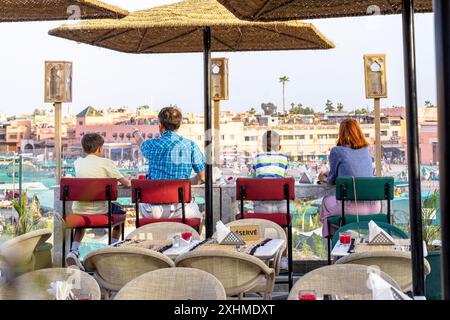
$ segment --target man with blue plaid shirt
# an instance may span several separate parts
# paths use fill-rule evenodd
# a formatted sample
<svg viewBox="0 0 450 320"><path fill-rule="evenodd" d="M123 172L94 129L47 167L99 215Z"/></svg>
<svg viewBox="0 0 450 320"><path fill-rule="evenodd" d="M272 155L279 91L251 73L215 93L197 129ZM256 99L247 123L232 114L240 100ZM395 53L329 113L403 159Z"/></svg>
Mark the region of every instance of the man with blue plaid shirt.
<svg viewBox="0 0 450 320"><path fill-rule="evenodd" d="M149 162L148 180L164 180L191 179L192 170L195 172L200 183L205 182L205 159L197 144L190 140L184 138L176 133L180 126L182 121L182 114L177 108L171 107L166 107L161 110L158 116L159 120L160 138L143 141L142 136L138 130L134 130L133 135L141 149L142 154ZM181 204L167 205L151 205L141 204L141 212L144 217L157 219L164 218L181 218ZM201 216L198 206L193 202L186 206L186 218L200 218Z"/></svg>

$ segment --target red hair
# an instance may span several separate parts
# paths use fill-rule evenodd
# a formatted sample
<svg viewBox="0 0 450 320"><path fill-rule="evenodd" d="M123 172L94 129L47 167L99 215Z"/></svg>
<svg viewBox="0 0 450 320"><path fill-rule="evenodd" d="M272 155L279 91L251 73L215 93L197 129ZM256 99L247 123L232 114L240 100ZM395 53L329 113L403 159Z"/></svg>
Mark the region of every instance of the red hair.
<svg viewBox="0 0 450 320"><path fill-rule="evenodd" d="M369 146L369 144L366 140L360 126L358 121L353 119L347 119L340 123L339 136L337 142L337 146L347 146L353 149L360 149Z"/></svg>

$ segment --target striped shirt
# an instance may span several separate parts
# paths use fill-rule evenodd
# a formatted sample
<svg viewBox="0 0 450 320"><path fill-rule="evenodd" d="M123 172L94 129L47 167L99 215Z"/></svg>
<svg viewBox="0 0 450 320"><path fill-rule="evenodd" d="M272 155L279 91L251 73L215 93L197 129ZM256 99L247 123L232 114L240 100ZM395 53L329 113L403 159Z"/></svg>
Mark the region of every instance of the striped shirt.
<svg viewBox="0 0 450 320"><path fill-rule="evenodd" d="M285 155L277 153L265 153L256 155L253 161L253 165L252 167L253 171L253 175L257 178L283 178L286 176L288 167L288 159Z"/></svg>

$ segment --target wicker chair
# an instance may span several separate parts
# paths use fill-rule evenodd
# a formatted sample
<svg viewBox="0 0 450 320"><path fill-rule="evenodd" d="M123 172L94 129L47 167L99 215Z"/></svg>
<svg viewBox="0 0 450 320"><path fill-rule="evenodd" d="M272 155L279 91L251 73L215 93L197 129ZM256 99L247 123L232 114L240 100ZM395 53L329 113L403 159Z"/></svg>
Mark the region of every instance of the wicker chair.
<svg viewBox="0 0 450 320"><path fill-rule="evenodd" d="M285 251L287 244L287 239L286 232L277 224L269 220L261 219L242 219L240 220L233 221L227 224L228 227L239 226L258 225L260 228L260 233L262 238L280 239L284 240L284 245L274 260L273 267L277 276L280 271L280 264L283 253Z"/></svg>
<svg viewBox="0 0 450 320"><path fill-rule="evenodd" d="M35 249L49 239L52 235L52 231L48 229L42 229L40 230L32 231L7 241L0 245L0 254L8 264L17 276L18 275L34 270L35 259L34 254Z"/></svg>
<svg viewBox="0 0 450 320"><path fill-rule="evenodd" d="M149 240L164 241L171 240L173 234L185 232L189 232L192 233L192 240L200 240L200 237L197 231L191 227L189 225L175 222L160 222L158 223L148 224L141 227L135 230L129 234L126 238L127 239Z"/></svg>
<svg viewBox="0 0 450 320"><path fill-rule="evenodd" d="M112 247L91 251L85 258L84 265L88 271L94 271L94 277L105 291L105 299L109 299L111 291L118 291L128 282L145 273L159 269L174 267L174 262L166 256L158 252L142 248L130 247L122 247L116 248Z"/></svg>
<svg viewBox="0 0 450 320"><path fill-rule="evenodd" d="M75 288L71 290L77 298L85 298L93 300L100 300L101 294L100 287L93 277L86 273L76 269L68 268L50 268L30 272L16 278L10 283L0 288L0 300L52 300L56 299L53 295L47 292L50 287L51 282L58 281L68 281L74 284Z"/></svg>
<svg viewBox="0 0 450 320"><path fill-rule="evenodd" d="M163 269L152 271L140 276L126 284L113 299L118 300L226 300L226 294L223 286L218 279L207 272L198 269L186 268L176 268L172 269Z"/></svg>
<svg viewBox="0 0 450 320"><path fill-rule="evenodd" d="M355 264L369 266L375 266L380 268L384 272L394 279L399 285L403 292L411 291L412 287L412 271L411 267L412 263L411 258L411 253L407 252L389 251L382 250L384 251L377 251L357 253L346 256L338 260L335 264ZM425 276L431 272L431 268L427 260L424 258L424 270Z"/></svg>
<svg viewBox="0 0 450 320"><path fill-rule="evenodd" d="M243 294L248 291L252 290L263 278L266 283L264 294L264 299L269 300L272 298L272 292L274 287L275 271L259 259L247 254L238 252L221 250L199 250L186 253L178 257L175 262L177 267L184 267L200 269L210 273L216 277L221 282L225 289L227 296L232 296L239 295L239 299L243 299Z"/></svg>
<svg viewBox="0 0 450 320"><path fill-rule="evenodd" d="M292 288L287 300L298 300L298 292L301 290L313 290L318 294L324 294L337 295L342 299L346 296L351 300L372 300L372 292L367 283L370 268L366 266L348 264L350 265L337 265L327 266L311 271L298 280ZM398 284L388 275L381 271L380 276L394 287L399 289Z"/></svg>

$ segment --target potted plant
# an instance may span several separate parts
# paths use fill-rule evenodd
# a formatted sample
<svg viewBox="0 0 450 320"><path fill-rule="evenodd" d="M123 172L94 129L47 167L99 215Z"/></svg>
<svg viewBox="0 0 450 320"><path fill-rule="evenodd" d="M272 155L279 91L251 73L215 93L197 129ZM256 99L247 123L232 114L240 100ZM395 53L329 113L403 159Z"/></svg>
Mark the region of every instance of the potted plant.
<svg viewBox="0 0 450 320"><path fill-rule="evenodd" d="M13 217L11 222L6 223L5 230L5 235L9 237L16 237L34 230L46 228L47 224L42 216L40 203L38 198L35 194L29 202L26 193L23 193L18 200L14 200L12 203L13 207L17 214L17 217ZM35 249L35 270L52 267L52 260L51 255L52 245L49 243L43 243Z"/></svg>
<svg viewBox="0 0 450 320"><path fill-rule="evenodd" d="M431 272L426 279L426 296L428 300L442 300L441 283L441 261L440 238L439 204L439 194L436 189L434 192L429 194L429 195L424 201L422 210L423 230L423 237L427 247L428 255L426 258L431 267Z"/></svg>

